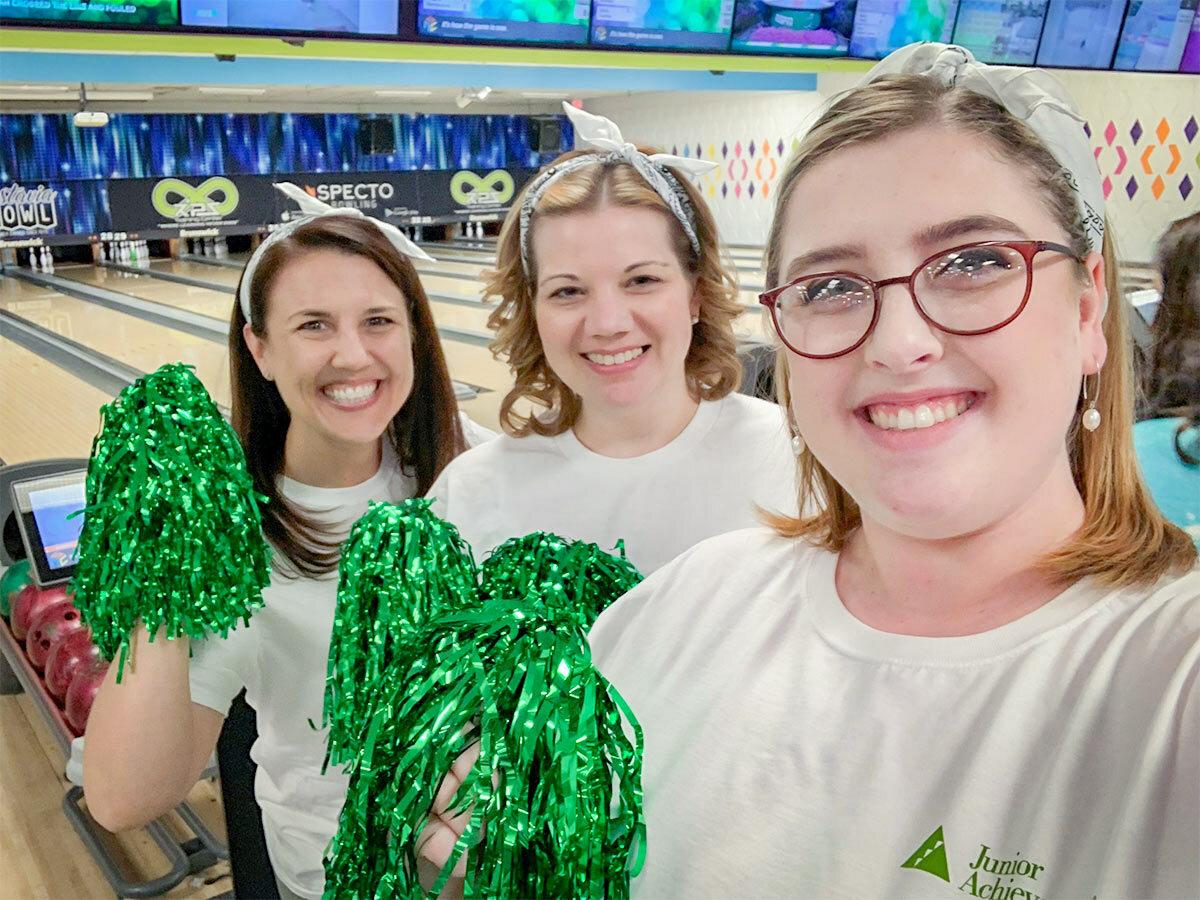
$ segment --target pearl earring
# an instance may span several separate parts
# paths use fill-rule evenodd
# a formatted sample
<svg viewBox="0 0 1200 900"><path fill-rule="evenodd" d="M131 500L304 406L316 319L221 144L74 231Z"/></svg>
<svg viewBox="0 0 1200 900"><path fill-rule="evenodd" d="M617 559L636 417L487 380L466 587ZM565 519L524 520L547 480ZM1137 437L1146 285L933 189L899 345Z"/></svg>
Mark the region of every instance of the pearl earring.
<svg viewBox="0 0 1200 900"><path fill-rule="evenodd" d="M694 325L698 324L699 320L700 320L698 314L697 316L693 316L691 319L691 324Z"/></svg>
<svg viewBox="0 0 1200 900"><path fill-rule="evenodd" d="M1090 432L1094 432L1099 428L1102 418L1101 413L1095 408L1098 396L1099 374L1099 369L1095 376L1095 395L1089 398L1087 387L1088 377L1084 376L1082 384L1082 391L1083 401L1088 405L1081 418L1083 427Z"/></svg>
<svg viewBox="0 0 1200 900"><path fill-rule="evenodd" d="M806 444L799 431L790 413L788 417L789 430L791 434L791 444L793 452L796 457L800 457L806 448Z"/></svg>

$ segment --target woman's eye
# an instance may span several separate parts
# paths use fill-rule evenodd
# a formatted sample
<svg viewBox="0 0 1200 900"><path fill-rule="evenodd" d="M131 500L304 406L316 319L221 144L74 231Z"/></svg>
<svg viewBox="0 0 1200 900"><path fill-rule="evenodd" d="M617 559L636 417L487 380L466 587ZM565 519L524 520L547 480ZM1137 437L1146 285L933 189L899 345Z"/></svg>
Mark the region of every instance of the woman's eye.
<svg viewBox="0 0 1200 900"><path fill-rule="evenodd" d="M326 323L320 320L311 320L302 323L297 330L306 331L317 331L322 330L326 327Z"/></svg>
<svg viewBox="0 0 1200 900"><path fill-rule="evenodd" d="M651 285L661 283L661 279L650 275L645 275L641 276L636 276L630 281L630 285L634 287L638 287Z"/></svg>
<svg viewBox="0 0 1200 900"><path fill-rule="evenodd" d="M1003 250L990 248L975 248L954 253L939 260L932 266L932 274L935 278L946 277L971 277L1008 271L1014 266L1013 262Z"/></svg>
<svg viewBox="0 0 1200 900"><path fill-rule="evenodd" d="M394 320L385 316L376 316L368 319L366 324L370 327L383 327L394 323Z"/></svg>
<svg viewBox="0 0 1200 900"><path fill-rule="evenodd" d="M573 299L581 293L579 289L575 287L567 286L555 290L549 295L551 299L556 299L560 300L569 299Z"/></svg>

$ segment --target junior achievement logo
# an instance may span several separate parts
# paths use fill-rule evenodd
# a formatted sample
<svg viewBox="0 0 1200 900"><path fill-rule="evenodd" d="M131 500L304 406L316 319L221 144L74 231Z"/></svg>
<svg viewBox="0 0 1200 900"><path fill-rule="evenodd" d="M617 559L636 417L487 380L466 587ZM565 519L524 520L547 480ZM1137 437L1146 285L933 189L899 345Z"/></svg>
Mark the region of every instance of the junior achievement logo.
<svg viewBox="0 0 1200 900"><path fill-rule="evenodd" d="M224 218L237 208L240 198L237 187L227 178L217 176L209 178L197 186L193 186L177 178L168 178L158 182L153 188L151 200L156 211L161 215L183 223Z"/></svg>
<svg viewBox="0 0 1200 900"><path fill-rule="evenodd" d="M481 177L468 170L459 171L452 178L450 188L453 199L459 204L466 207L485 206L499 206L509 203L515 192L515 184L512 175L506 171L501 169L492 171Z"/></svg>
<svg viewBox="0 0 1200 900"><path fill-rule="evenodd" d="M35 189L28 189L17 183L0 188L0 232L23 231L33 230L48 231L56 229L58 223L56 208L56 202L59 192L39 184Z"/></svg>
<svg viewBox="0 0 1200 900"><path fill-rule="evenodd" d="M998 857L989 845L981 844L976 858L967 867L971 873L957 888L960 892L986 900L1042 900L1038 879L1047 867L1023 858L1019 851L1009 858ZM900 867L925 872L951 884L957 880L951 878L943 829L939 825Z"/></svg>

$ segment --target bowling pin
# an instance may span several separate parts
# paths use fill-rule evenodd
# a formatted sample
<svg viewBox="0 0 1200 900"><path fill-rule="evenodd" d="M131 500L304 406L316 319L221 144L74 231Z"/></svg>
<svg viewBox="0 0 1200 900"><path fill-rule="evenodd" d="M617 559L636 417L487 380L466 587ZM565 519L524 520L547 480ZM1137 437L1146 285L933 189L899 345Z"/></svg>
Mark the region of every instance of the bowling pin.
<svg viewBox="0 0 1200 900"><path fill-rule="evenodd" d="M30 268L34 271L38 271L40 270L38 254L36 248L31 247L29 250L29 262Z"/></svg>
<svg viewBox="0 0 1200 900"><path fill-rule="evenodd" d="M52 273L54 272L53 257L48 246L43 246L41 254L41 263L43 272Z"/></svg>

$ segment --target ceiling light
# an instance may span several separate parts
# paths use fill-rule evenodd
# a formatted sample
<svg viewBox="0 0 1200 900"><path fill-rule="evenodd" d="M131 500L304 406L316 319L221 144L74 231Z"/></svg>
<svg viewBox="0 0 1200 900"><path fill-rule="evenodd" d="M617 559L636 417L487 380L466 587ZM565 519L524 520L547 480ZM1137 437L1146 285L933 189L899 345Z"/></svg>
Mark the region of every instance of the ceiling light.
<svg viewBox="0 0 1200 900"><path fill-rule="evenodd" d="M266 93L266 89L262 88L211 86L199 86L198 90L200 94L234 96L258 96Z"/></svg>
<svg viewBox="0 0 1200 900"><path fill-rule="evenodd" d="M432 94L432 90L414 90L389 89L385 90L375 90L374 95L378 97L427 97Z"/></svg>
<svg viewBox="0 0 1200 900"><path fill-rule="evenodd" d="M0 83L0 92L6 93L11 91L47 93L52 92L64 92L74 90L73 86L65 85L46 84L42 85L34 84L4 84Z"/></svg>
<svg viewBox="0 0 1200 900"><path fill-rule="evenodd" d="M89 99L99 101L148 101L153 100L155 96L153 92L119 91L95 91L88 94ZM73 97L59 93L9 93L8 87L0 87L0 100L15 101L71 101Z"/></svg>

